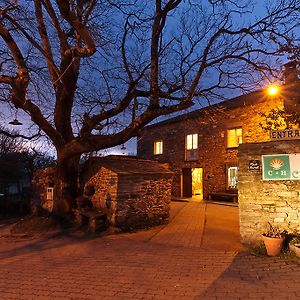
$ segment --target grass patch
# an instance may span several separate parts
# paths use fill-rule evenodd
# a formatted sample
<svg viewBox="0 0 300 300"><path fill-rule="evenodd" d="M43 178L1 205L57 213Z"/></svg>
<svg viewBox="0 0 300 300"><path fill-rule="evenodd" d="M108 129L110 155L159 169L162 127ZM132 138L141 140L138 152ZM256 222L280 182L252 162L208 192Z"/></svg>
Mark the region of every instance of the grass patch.
<svg viewBox="0 0 300 300"><path fill-rule="evenodd" d="M266 250L263 244L261 244L257 246L253 246L249 248L249 253L252 255L262 257L260 256L265 256L267 255Z"/></svg>
<svg viewBox="0 0 300 300"><path fill-rule="evenodd" d="M299 264L300 264L300 258L296 256L296 254L287 247L285 247L282 251L279 257L279 258L295 262ZM249 253L254 256L260 257L267 256L267 253L264 245L262 244L261 244L257 246L253 246L249 248L248 249Z"/></svg>
<svg viewBox="0 0 300 300"><path fill-rule="evenodd" d="M292 251L287 248L288 249L286 249L281 253L280 257L284 259L292 261L297 263L300 264L300 258L296 256L296 254Z"/></svg>

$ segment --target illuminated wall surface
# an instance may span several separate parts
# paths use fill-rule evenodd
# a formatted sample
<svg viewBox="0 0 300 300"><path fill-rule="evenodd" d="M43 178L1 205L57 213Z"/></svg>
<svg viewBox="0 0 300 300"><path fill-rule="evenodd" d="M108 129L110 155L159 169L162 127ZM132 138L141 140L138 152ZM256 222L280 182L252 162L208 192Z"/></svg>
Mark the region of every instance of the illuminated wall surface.
<svg viewBox="0 0 300 300"><path fill-rule="evenodd" d="M300 168L300 142L296 140L294 141L283 141L248 144L244 144L240 146L238 155L239 161L239 197L240 219L240 226L242 241L246 244L258 244L261 240L261 235L268 227L268 222L277 227L281 230L285 230L290 233L295 232L300 232ZM258 161L262 167L261 168L249 168L250 162Z"/></svg>

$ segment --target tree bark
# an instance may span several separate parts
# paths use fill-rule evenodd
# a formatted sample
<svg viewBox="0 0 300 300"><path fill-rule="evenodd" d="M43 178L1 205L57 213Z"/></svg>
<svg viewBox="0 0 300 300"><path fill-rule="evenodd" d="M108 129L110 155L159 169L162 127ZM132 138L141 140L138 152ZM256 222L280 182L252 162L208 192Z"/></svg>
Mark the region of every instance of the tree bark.
<svg viewBox="0 0 300 300"><path fill-rule="evenodd" d="M76 199L78 191L78 180L79 156L67 159L61 159L58 152L58 159L57 164L54 181L54 192L53 207L53 211L56 215L64 217L71 214L72 208L76 208Z"/></svg>

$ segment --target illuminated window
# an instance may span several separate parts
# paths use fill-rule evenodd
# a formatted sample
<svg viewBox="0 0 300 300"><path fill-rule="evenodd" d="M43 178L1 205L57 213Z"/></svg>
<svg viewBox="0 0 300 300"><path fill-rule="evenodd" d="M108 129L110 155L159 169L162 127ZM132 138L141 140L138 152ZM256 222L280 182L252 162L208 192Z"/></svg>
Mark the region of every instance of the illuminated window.
<svg viewBox="0 0 300 300"><path fill-rule="evenodd" d="M54 188L52 187L48 187L47 190L46 199L49 200L53 200L53 198Z"/></svg>
<svg viewBox="0 0 300 300"><path fill-rule="evenodd" d="M158 155L163 153L163 141L161 140L157 140L159 141L154 141L154 155Z"/></svg>
<svg viewBox="0 0 300 300"><path fill-rule="evenodd" d="M236 166L228 166L227 169L227 189L237 189L238 179L238 167Z"/></svg>
<svg viewBox="0 0 300 300"><path fill-rule="evenodd" d="M230 148L238 147L240 143L241 145L242 143L242 128L235 128L227 130L227 147Z"/></svg>
<svg viewBox="0 0 300 300"><path fill-rule="evenodd" d="M191 134L186 136L186 149L189 150L197 149L198 147L198 134Z"/></svg>
<svg viewBox="0 0 300 300"><path fill-rule="evenodd" d="M193 161L198 159L198 150L197 152L198 146L198 134L191 134L186 136L186 144L185 159L188 161Z"/></svg>

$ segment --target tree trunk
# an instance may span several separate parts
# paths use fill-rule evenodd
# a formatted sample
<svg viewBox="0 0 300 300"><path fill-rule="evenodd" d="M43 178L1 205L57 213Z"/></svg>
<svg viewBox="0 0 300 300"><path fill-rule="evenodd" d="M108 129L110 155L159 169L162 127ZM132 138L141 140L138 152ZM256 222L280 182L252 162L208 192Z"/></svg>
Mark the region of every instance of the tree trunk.
<svg viewBox="0 0 300 300"><path fill-rule="evenodd" d="M53 211L54 213L61 217L64 217L68 215L72 212L72 208L76 208L76 199L78 191L78 181L79 157L68 159L61 160L58 153L58 158L54 181L54 188Z"/></svg>

